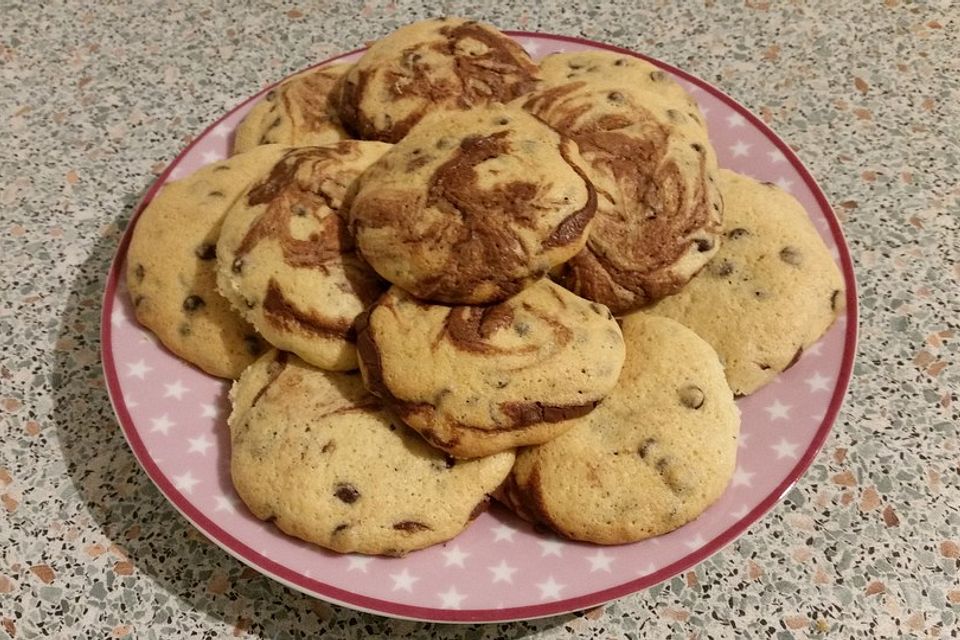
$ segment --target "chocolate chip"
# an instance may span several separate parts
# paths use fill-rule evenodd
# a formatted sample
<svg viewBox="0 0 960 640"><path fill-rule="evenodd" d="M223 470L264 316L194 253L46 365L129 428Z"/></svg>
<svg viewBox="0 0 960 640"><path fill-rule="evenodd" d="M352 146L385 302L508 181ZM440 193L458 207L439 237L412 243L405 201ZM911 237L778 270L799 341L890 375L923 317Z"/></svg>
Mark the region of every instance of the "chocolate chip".
<svg viewBox="0 0 960 640"><path fill-rule="evenodd" d="M831 310L836 311L838 307L838 303L840 299L839 297L842 291L838 290L834 290L832 294L831 293L830 304Z"/></svg>
<svg viewBox="0 0 960 640"><path fill-rule="evenodd" d="M761 183L763 186L770 187L775 187L778 186L774 183L769 181L766 181Z"/></svg>
<svg viewBox="0 0 960 640"><path fill-rule="evenodd" d="M142 282L145 276L145 269L142 264L138 264L135 269L135 276L138 282Z"/></svg>
<svg viewBox="0 0 960 640"><path fill-rule="evenodd" d="M768 298L769 297L769 293L765 291L761 290L758 290L754 291L754 297L758 300L764 300Z"/></svg>
<svg viewBox="0 0 960 640"><path fill-rule="evenodd" d="M518 322L513 325L514 332L519 336L522 337L526 336L529 332L530 328L529 325L523 322Z"/></svg>
<svg viewBox="0 0 960 640"><path fill-rule="evenodd" d="M268 101L273 101L276 97L276 90L271 89L266 95L265 98Z"/></svg>
<svg viewBox="0 0 960 640"><path fill-rule="evenodd" d="M282 119L279 115L271 124L269 128L274 128L278 127L281 123Z"/></svg>
<svg viewBox="0 0 960 640"><path fill-rule="evenodd" d="M232 273L240 274L242 270L243 266L243 257L236 257L231 266Z"/></svg>
<svg viewBox="0 0 960 640"><path fill-rule="evenodd" d="M420 522L414 521L407 520L398 522L393 525L393 529L410 533L427 530L430 530L430 527Z"/></svg>
<svg viewBox="0 0 960 640"><path fill-rule="evenodd" d="M450 137L444 136L437 140L436 145L435 145L437 149L441 150L450 149L453 145L453 141Z"/></svg>
<svg viewBox="0 0 960 640"><path fill-rule="evenodd" d="M709 271L712 275L723 277L730 275L735 269L734 265L730 260L722 259L722 260L710 262Z"/></svg>
<svg viewBox="0 0 960 640"><path fill-rule="evenodd" d="M308 209L302 205L298 204L293 206L292 210L293 214L299 217L305 217L308 213Z"/></svg>
<svg viewBox="0 0 960 640"><path fill-rule="evenodd" d="M727 233L727 238L736 240L745 236L750 235L749 231L743 228L738 228L733 229Z"/></svg>
<svg viewBox="0 0 960 640"><path fill-rule="evenodd" d="M616 91L608 93L607 97L608 101L616 103L622 103L625 99L624 95L619 92Z"/></svg>
<svg viewBox="0 0 960 640"><path fill-rule="evenodd" d="M795 365L799 360L803 353L803 345L799 346L794 355L791 359L786 365L783 370L785 371Z"/></svg>
<svg viewBox="0 0 960 640"><path fill-rule="evenodd" d="M337 448L334 440L330 440L323 445L321 449L321 453L328 453L332 452Z"/></svg>
<svg viewBox="0 0 960 640"><path fill-rule="evenodd" d="M756 363L757 365L760 369L765 371L771 369L771 367L769 364L761 363Z"/></svg>
<svg viewBox="0 0 960 640"><path fill-rule="evenodd" d="M454 467L456 463L456 459L452 456L448 454L444 454L444 460L446 468L450 468Z"/></svg>
<svg viewBox="0 0 960 640"><path fill-rule="evenodd" d="M230 169L230 167L231 166L223 164L225 165L220 165L216 166L213 170L216 172L222 171L226 171Z"/></svg>
<svg viewBox="0 0 960 640"><path fill-rule="evenodd" d="M195 255L201 260L208 261L216 258L216 245L208 243L201 244L196 250Z"/></svg>
<svg viewBox="0 0 960 640"><path fill-rule="evenodd" d="M712 250L714 245L710 239L705 239L701 238L694 241L696 245L697 250L702 253Z"/></svg>
<svg viewBox="0 0 960 640"><path fill-rule="evenodd" d="M791 265L796 266L800 265L802 261L802 256L799 250L790 246L786 246L779 253L780 259L784 262Z"/></svg>
<svg viewBox="0 0 960 640"><path fill-rule="evenodd" d="M669 119L675 122L681 122L683 117L679 111L673 109L669 109L665 112Z"/></svg>
<svg viewBox="0 0 960 640"><path fill-rule="evenodd" d="M665 80L665 72L658 70L650 72L649 76L652 81L659 82Z"/></svg>
<svg viewBox="0 0 960 640"><path fill-rule="evenodd" d="M353 485L346 483L340 483L335 486L334 495L344 503L351 504L355 502L360 497L360 493Z"/></svg>
<svg viewBox="0 0 960 640"><path fill-rule="evenodd" d="M637 451L638 455L642 458L646 458L651 448L656 444L656 440L653 438L648 438L642 442Z"/></svg>
<svg viewBox="0 0 960 640"><path fill-rule="evenodd" d="M191 312L201 308L206 304L203 298L197 295L189 295L184 301L182 306L185 311Z"/></svg>
<svg viewBox="0 0 960 640"><path fill-rule="evenodd" d="M345 523L341 523L336 526L333 531L333 534L337 534L342 532L347 529L349 525Z"/></svg>
<svg viewBox="0 0 960 640"><path fill-rule="evenodd" d="M137 295L134 299L134 306L137 307L143 302L144 298L145 297L141 295Z"/></svg>
<svg viewBox="0 0 960 640"><path fill-rule="evenodd" d="M178 334L184 337L188 337L191 333L191 327L188 323L184 322L184 323L180 324L178 328Z"/></svg>
<svg viewBox="0 0 960 640"><path fill-rule="evenodd" d="M509 118L503 117L496 119L496 124L501 126L509 124L510 122Z"/></svg>
<svg viewBox="0 0 960 640"><path fill-rule="evenodd" d="M257 304L255 300L252 300L248 298L244 298L244 300L245 304L248 309L252 309L256 307Z"/></svg>
<svg viewBox="0 0 960 640"><path fill-rule="evenodd" d="M680 398L681 404L691 409L698 409L702 407L705 400L705 396L702 390L698 387L694 385L688 385L679 389L678 392Z"/></svg>
<svg viewBox="0 0 960 640"><path fill-rule="evenodd" d="M701 144L697 143L692 143L690 147L699 153L703 153L704 152L704 148Z"/></svg>
<svg viewBox="0 0 960 640"><path fill-rule="evenodd" d="M223 197L224 195L222 191L216 190L208 193L208 197Z"/></svg>
<svg viewBox="0 0 960 640"><path fill-rule="evenodd" d="M618 58L614 63L614 65L619 67L624 65L625 63L626 65L626 60L623 58Z"/></svg>
<svg viewBox="0 0 960 640"><path fill-rule="evenodd" d="M262 353L263 347L261 342L258 336L249 334L244 336L243 340L247 350L250 355L256 356Z"/></svg>
<svg viewBox="0 0 960 640"><path fill-rule="evenodd" d="M568 63L568 67L572 69L579 69L583 68L584 64L580 62L575 61L571 61Z"/></svg>

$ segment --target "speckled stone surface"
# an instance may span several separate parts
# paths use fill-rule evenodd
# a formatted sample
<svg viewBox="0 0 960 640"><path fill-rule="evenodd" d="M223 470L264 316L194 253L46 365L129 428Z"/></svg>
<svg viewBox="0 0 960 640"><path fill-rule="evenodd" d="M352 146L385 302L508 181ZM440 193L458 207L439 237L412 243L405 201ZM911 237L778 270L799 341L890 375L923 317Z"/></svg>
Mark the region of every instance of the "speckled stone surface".
<svg viewBox="0 0 960 640"><path fill-rule="evenodd" d="M0 500L0 637L243 637L562 638L802 638L949 637L960 629L960 400L960 177L960 9L951 1L792 2L556 3L524 7L517 3L443 2L434 12L476 17L510 28L586 36L651 54L711 81L756 112L798 151L842 218L858 272L862 302L861 343L849 398L823 451L786 500L730 547L678 578L595 610L531 622L482 626L449 626L393 621L324 604L262 577L209 543L167 503L135 463L110 410L99 363L99 302L110 260L138 198L168 161L209 122L269 81L431 13L420 3L132 3L6 2L0 4Z"/></svg>

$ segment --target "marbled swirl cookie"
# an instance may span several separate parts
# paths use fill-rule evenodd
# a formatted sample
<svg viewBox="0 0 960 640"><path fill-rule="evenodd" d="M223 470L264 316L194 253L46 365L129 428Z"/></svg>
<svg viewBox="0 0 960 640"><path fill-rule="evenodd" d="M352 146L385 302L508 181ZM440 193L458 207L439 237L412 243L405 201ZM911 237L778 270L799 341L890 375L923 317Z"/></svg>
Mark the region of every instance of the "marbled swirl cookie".
<svg viewBox="0 0 960 640"><path fill-rule="evenodd" d="M323 145L333 143L350 137L340 124L332 105L330 97L337 83L351 65L337 64L301 72L289 78L271 90L252 109L236 129L233 144L233 154L240 153L262 144L276 143L294 146Z"/></svg>
<svg viewBox="0 0 960 640"><path fill-rule="evenodd" d="M568 430L578 418L593 409L615 386L624 357L624 346L619 326L604 306L584 300L545 279L504 302L489 306L446 306L423 303L393 286L358 323L358 346L364 378L371 391L385 400L399 416L435 446L461 458L482 456L522 445L542 443Z"/></svg>
<svg viewBox="0 0 960 640"><path fill-rule="evenodd" d="M339 552L398 555L450 539L462 531L487 504L489 494L507 477L514 459L513 451L473 461L456 461L428 445L416 433L399 423L364 388L359 375L321 371L284 352L271 351L245 371L231 393L233 409L229 419L231 442L231 474L236 491L257 518L271 520L285 533Z"/></svg>
<svg viewBox="0 0 960 640"><path fill-rule="evenodd" d="M596 194L575 144L523 110L496 106L430 115L359 178L348 216L361 254L380 275L422 299L453 304L482 304L506 299L579 252L585 244L596 208Z"/></svg>
<svg viewBox="0 0 960 640"><path fill-rule="evenodd" d="M569 538L603 544L627 543L669 532L696 518L725 491L735 469L740 416L715 351L694 333L670 319L634 313L622 320L627 356L616 388L594 411L579 419L573 428L546 444L520 449L511 475L497 496L522 517L544 525Z"/></svg>
<svg viewBox="0 0 960 640"><path fill-rule="evenodd" d="M348 370L357 367L353 325L355 318L384 291L385 285L356 254L340 210L346 193L358 175L387 150L390 144L368 141L345 140L328 146L292 148L244 192L226 215L217 248L219 289L273 346L295 353L315 366L332 370Z"/></svg>
<svg viewBox="0 0 960 640"><path fill-rule="evenodd" d="M771 183L760 183L749 177L722 169L720 183L725 203L725 240L714 260L677 295L663 300L649 309L651 313L674 318L692 329L716 349L724 365L729 384L737 395L747 395L769 382L798 359L803 351L822 336L845 306L845 288L843 278L831 255L800 203L788 193Z"/></svg>
<svg viewBox="0 0 960 640"><path fill-rule="evenodd" d="M716 185L717 161L697 105L686 92L662 71L640 59L606 52L552 54L541 63L543 81L537 91L525 100L524 107L577 142L598 195L597 215L586 248L553 274L558 281L580 295L607 305L616 314L622 314L679 291L717 252L722 215L722 200Z"/></svg>
<svg viewBox="0 0 960 640"><path fill-rule="evenodd" d="M405 26L374 43L344 77L337 95L338 113L343 122L360 138L397 142L425 115L435 111L462 110L495 103L505 103L528 91L537 79L537 67L519 45L490 25L456 18L437 18Z"/></svg>
<svg viewBox="0 0 960 640"><path fill-rule="evenodd" d="M253 180L273 166L287 149L276 145L269 145L201 168L188 177L165 184L137 219L127 254L126 280L138 321L155 334L170 351L214 376L235 379L265 348L254 330L216 290L216 246L225 213Z"/></svg>

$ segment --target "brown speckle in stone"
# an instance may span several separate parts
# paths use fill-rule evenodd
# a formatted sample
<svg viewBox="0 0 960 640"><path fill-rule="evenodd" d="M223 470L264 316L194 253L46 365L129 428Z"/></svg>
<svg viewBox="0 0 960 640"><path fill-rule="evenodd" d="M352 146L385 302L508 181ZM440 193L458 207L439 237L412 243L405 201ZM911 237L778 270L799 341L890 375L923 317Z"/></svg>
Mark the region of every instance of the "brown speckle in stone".
<svg viewBox="0 0 960 640"><path fill-rule="evenodd" d="M208 261L216 258L216 244L202 243L195 251L196 256L201 260Z"/></svg>
<svg viewBox="0 0 960 640"><path fill-rule="evenodd" d="M195 295L191 295L184 299L183 306L184 310L189 312L197 310L201 308L206 304L202 297Z"/></svg>
<svg viewBox="0 0 960 640"><path fill-rule="evenodd" d="M722 260L711 262L709 268L709 272L713 275L723 277L730 275L734 270L734 264L730 261L726 259L722 259Z"/></svg>
<svg viewBox="0 0 960 640"><path fill-rule="evenodd" d="M700 253L709 251L714 247L713 242L709 239L705 239L701 238L694 241L697 249Z"/></svg>
<svg viewBox="0 0 960 640"><path fill-rule="evenodd" d="M733 229L727 233L727 237L731 239L738 239L751 234L749 231L743 228L738 228Z"/></svg>
<svg viewBox="0 0 960 640"><path fill-rule="evenodd" d="M798 249L788 246L782 249L779 253L780 259L784 262L791 265L796 266L800 265L802 261L802 256Z"/></svg>
<svg viewBox="0 0 960 640"><path fill-rule="evenodd" d="M678 390L681 403L685 406L691 409L698 409L702 407L705 401L705 396L702 389L694 385L688 385Z"/></svg>
<svg viewBox="0 0 960 640"><path fill-rule="evenodd" d="M345 503L350 504L354 503L360 496L359 491L352 485L348 483L338 483L335 487L334 494L338 499Z"/></svg>
<svg viewBox="0 0 960 640"><path fill-rule="evenodd" d="M142 264L138 264L135 269L135 277L137 278L138 282L142 282L145 276L145 269Z"/></svg>
<svg viewBox="0 0 960 640"><path fill-rule="evenodd" d="M659 82L664 80L666 76L665 76L664 72L659 70L654 71L650 72L649 76L652 81Z"/></svg>
<svg viewBox="0 0 960 640"><path fill-rule="evenodd" d="M406 520L404 521L398 522L393 525L393 529L410 533L428 530L432 529L428 525L415 521Z"/></svg>
<svg viewBox="0 0 960 640"><path fill-rule="evenodd" d="M231 266L232 272L237 274L241 273L243 266L243 261L242 257L236 257Z"/></svg>

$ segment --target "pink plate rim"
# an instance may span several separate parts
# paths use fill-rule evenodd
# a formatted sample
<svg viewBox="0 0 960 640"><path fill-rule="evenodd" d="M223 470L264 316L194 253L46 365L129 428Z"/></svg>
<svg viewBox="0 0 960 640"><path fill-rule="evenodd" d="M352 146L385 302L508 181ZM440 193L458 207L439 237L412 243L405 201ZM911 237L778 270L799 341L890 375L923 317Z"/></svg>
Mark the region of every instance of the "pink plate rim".
<svg viewBox="0 0 960 640"><path fill-rule="evenodd" d="M674 66L624 48L579 37L506 29L506 35L566 42L612 51L646 60L699 87L723 102L742 116L780 150L816 198L835 242L846 286L846 324L843 355L836 385L827 410L811 442L784 480L744 516L702 547L651 574L591 593L541 604L499 609L452 610L402 604L354 593L295 572L259 554L238 540L181 496L151 458L122 399L116 364L108 346L112 344L111 316L122 265L137 218L189 150L223 120L270 89L275 83L243 101L211 124L190 142L155 180L138 205L119 244L108 275L102 300L100 340L103 370L111 403L124 435L138 462L169 502L190 522L229 554L258 571L298 591L358 610L397 618L448 623L483 622L504 622L546 617L590 608L650 587L698 564L732 542L781 500L811 464L821 449L842 406L853 370L858 334L858 312L855 273L843 231L825 195L793 150L760 119L725 93L708 83ZM361 48L330 58L310 67L316 67L362 52Z"/></svg>

